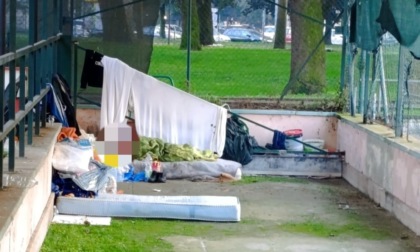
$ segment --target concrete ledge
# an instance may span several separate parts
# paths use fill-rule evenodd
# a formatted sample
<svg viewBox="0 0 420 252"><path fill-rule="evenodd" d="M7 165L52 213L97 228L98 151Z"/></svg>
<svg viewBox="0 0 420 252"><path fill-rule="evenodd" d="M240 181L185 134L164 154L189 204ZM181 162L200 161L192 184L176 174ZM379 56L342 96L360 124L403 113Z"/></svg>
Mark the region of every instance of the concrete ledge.
<svg viewBox="0 0 420 252"><path fill-rule="evenodd" d="M33 144L29 146L25 146L25 157L15 159L15 172L23 174L36 180L37 184L31 187L27 188L6 187L0 190L0 252L35 250L41 245L43 240L31 239L35 236L40 238L45 237L49 222L47 217L44 221L44 216L52 215L51 186L52 167L51 167L53 151L57 136L61 129L61 124L55 124L46 128L42 128L39 136L33 136ZM38 245L30 245L31 241L37 240ZM7 161L5 165L7 168Z"/></svg>
<svg viewBox="0 0 420 252"><path fill-rule="evenodd" d="M290 115L307 116L312 116L331 117L335 117L337 113L333 112L312 111L287 110L264 110L244 109L233 109L231 110L233 113L240 114L245 114L266 115L270 115L268 116L277 115L285 115L292 116Z"/></svg>
<svg viewBox="0 0 420 252"><path fill-rule="evenodd" d="M276 175L295 176L338 177L342 177L342 156L338 155L310 154L298 154L286 153L288 154L276 155L254 155L252 161L248 164L244 166L242 172L246 175Z"/></svg>
<svg viewBox="0 0 420 252"><path fill-rule="evenodd" d="M40 251L41 248L44 240L48 231L49 224L50 224L54 216L54 204L55 194L51 193L40 220L35 230L34 231L26 251L29 252L36 252Z"/></svg>
<svg viewBox="0 0 420 252"><path fill-rule="evenodd" d="M409 141L405 138L396 138L392 129L382 125L372 124L362 124L362 117L356 117L342 116L338 124L337 138L338 144L338 149L346 152L345 161L345 165L343 169L343 176L349 183L368 196L382 207L394 214L400 221L418 235L420 235L420 140L413 138Z"/></svg>
<svg viewBox="0 0 420 252"><path fill-rule="evenodd" d="M377 138L386 143L390 145L394 148L396 148L420 159L420 139L414 138L416 137L411 136L409 142L405 137L399 138L395 137L395 133L393 129L390 128L383 125L373 124L362 124L361 121L363 120L361 117L339 116L340 121L350 125L357 128L358 130L362 131L370 136Z"/></svg>

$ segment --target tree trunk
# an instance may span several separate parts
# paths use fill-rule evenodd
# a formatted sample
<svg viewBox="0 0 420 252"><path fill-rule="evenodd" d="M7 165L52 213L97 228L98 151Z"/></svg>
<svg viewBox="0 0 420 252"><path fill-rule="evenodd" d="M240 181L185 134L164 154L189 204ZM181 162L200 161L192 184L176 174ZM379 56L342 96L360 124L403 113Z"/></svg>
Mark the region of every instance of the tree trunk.
<svg viewBox="0 0 420 252"><path fill-rule="evenodd" d="M166 25L166 21L164 17L165 15L165 4L162 4L160 7L159 11L160 13L160 31L159 33L161 38L166 38L166 28L165 30ZM171 31L169 25L168 28L169 34Z"/></svg>
<svg viewBox="0 0 420 252"><path fill-rule="evenodd" d="M214 44L213 31L213 23L211 7L211 0L197 0L197 7L199 15L200 33L200 41L202 45L210 45Z"/></svg>
<svg viewBox="0 0 420 252"><path fill-rule="evenodd" d="M117 8L113 10L101 13L103 28L103 40L113 42L131 42L132 38L133 31L130 31L126 15L124 8ZM117 6L123 5L123 0L115 0L111 1L105 0L99 0L99 5L101 10L103 10Z"/></svg>
<svg viewBox="0 0 420 252"><path fill-rule="evenodd" d="M322 25L306 18L296 14L292 11L290 15L292 32L291 59L291 70L289 83L291 92L294 93L298 93L311 94L323 92L326 85L325 80L325 44L323 43L319 46L317 50L310 58L307 63L306 61L312 52L313 52L322 37L323 29ZM289 2L290 8L295 11L302 14L313 18L317 20L323 20L321 4L321 0L294 0ZM304 65L303 71L300 71L303 65Z"/></svg>
<svg viewBox="0 0 420 252"><path fill-rule="evenodd" d="M278 10L276 24L276 28L274 44L274 49L285 49L286 47L286 33L287 19L286 10L283 8L279 7ZM279 5L282 7L286 7L287 5L287 0L279 0Z"/></svg>
<svg viewBox="0 0 420 252"><path fill-rule="evenodd" d="M134 20L137 32L137 39L136 43L140 49L136 53L139 58L139 70L148 73L151 58L153 49L154 31L157 21L159 14L160 1L154 0L147 0L142 2L134 4L133 7L133 13L137 14L132 16L134 16ZM148 31L145 35L144 31Z"/></svg>
<svg viewBox="0 0 420 252"><path fill-rule="evenodd" d="M201 50L201 46L199 36L200 36L198 16L196 0L188 0L182 0L181 13L182 11L182 37L181 42L180 49L187 49L187 44L188 26L189 4L190 1L191 1L191 30L190 34L191 38L191 49L194 50Z"/></svg>
<svg viewBox="0 0 420 252"><path fill-rule="evenodd" d="M336 4L335 2L337 1L333 0L322 0L323 12L323 17L325 21L325 35L326 33L325 39L324 41L326 45L330 45L332 44L331 39L331 31L334 25L335 13L335 8L332 7Z"/></svg>

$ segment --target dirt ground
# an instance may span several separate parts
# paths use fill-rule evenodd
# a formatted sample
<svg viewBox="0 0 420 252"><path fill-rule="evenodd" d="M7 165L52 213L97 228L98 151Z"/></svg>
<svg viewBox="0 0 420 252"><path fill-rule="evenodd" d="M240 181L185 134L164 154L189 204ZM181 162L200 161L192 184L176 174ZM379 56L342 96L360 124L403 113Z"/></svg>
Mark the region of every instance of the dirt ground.
<svg viewBox="0 0 420 252"><path fill-rule="evenodd" d="M172 243L176 251L198 251L202 252L219 251L265 251L310 252L377 252L420 251L420 238L399 222L396 218L366 197L342 179L325 179L321 180L307 179L289 179L272 181L268 179L254 183L204 182L195 182L170 180L165 183L156 184L146 183L120 183L118 188L129 194L158 195L204 195L235 196L239 198L241 206L241 221L237 223L214 223L217 231L211 234L202 235L198 234L194 237L173 236L161 238Z"/></svg>

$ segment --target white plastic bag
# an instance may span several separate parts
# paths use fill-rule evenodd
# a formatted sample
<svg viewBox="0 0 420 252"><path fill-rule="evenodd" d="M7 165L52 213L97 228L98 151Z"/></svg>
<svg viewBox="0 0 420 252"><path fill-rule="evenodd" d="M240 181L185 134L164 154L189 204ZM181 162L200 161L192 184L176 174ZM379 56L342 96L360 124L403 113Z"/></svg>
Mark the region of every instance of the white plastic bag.
<svg viewBox="0 0 420 252"><path fill-rule="evenodd" d="M80 174L89 171L89 163L91 158L93 158L93 150L91 145L84 142L83 143L71 140L66 140L64 141L58 142L55 144L54 151L52 159L52 166L57 170L63 172L76 173Z"/></svg>

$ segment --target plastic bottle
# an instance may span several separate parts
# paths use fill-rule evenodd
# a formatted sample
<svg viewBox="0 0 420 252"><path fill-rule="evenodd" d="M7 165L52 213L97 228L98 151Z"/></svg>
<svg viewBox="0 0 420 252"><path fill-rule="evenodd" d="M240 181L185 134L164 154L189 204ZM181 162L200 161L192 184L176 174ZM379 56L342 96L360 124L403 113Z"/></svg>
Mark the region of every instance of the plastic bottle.
<svg viewBox="0 0 420 252"><path fill-rule="evenodd" d="M152 161L153 163L152 157L148 154L147 153L145 160L144 158L145 164L145 181L147 182L149 179L152 173Z"/></svg>
<svg viewBox="0 0 420 252"><path fill-rule="evenodd" d="M3 186L8 187L28 188L30 188L38 184L36 180L32 178L28 175L22 174L8 173L10 174L5 173L7 174L3 174L2 178Z"/></svg>

